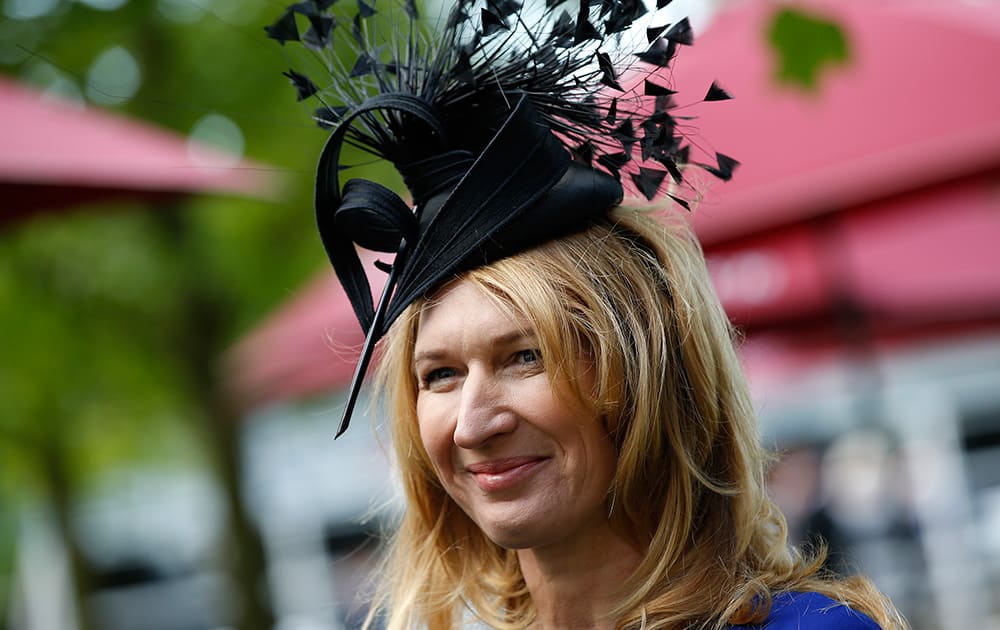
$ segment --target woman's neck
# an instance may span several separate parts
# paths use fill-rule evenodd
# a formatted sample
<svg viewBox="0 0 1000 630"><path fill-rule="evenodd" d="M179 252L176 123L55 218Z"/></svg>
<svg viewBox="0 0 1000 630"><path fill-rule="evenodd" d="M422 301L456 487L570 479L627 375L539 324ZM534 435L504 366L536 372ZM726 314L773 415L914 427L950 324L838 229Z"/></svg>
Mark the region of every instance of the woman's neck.
<svg viewBox="0 0 1000 630"><path fill-rule="evenodd" d="M521 569L537 613L536 621L532 627L544 630L614 628L614 619L608 618L608 613L619 600L622 586L641 561L639 551L609 529L604 533L580 541L568 542L555 546L517 550Z"/></svg>

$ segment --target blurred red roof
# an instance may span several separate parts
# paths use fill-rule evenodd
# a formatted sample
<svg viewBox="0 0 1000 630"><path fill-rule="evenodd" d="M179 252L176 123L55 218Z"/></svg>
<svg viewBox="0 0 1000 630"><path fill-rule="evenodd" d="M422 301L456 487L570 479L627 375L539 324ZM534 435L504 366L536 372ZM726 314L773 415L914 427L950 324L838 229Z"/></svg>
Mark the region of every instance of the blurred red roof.
<svg viewBox="0 0 1000 630"><path fill-rule="evenodd" d="M774 81L777 60L766 38L769 21L780 5L764 0L737 2L721 13L691 49L682 48L672 78L680 95L702 94L715 78L736 96L731 102L702 104L695 109L697 142L713 142L714 149L742 161L733 182L714 186L693 214L693 225L706 245L765 230L805 217L839 210L1000 165L1000 81L995 80L1000 53L1000 4L926 0L814 0L792 3L793 8L826 17L842 27L851 52L849 63L823 71L815 94Z"/></svg>
<svg viewBox="0 0 1000 630"><path fill-rule="evenodd" d="M89 202L122 198L151 199L200 192L264 196L275 189L277 179L265 166L251 163L207 147L190 147L187 138L95 108L52 98L0 76L0 193L4 198L0 225L35 212Z"/></svg>

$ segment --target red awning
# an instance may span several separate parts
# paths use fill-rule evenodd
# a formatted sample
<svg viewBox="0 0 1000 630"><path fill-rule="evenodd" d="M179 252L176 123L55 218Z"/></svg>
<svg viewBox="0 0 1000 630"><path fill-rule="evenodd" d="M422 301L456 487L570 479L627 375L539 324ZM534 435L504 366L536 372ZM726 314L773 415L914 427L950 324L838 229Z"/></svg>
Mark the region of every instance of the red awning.
<svg viewBox="0 0 1000 630"><path fill-rule="evenodd" d="M865 205L709 249L708 258L718 292L730 316L742 326L757 327L824 317L846 300L870 320L902 326L1000 316L1000 170L967 178Z"/></svg>
<svg viewBox="0 0 1000 630"><path fill-rule="evenodd" d="M225 357L228 391L242 406L248 407L274 400L320 394L349 384L364 341L364 335L345 293L331 269L326 269L276 312L235 345ZM379 292L387 276L372 265L378 257L369 252L359 252L374 293Z"/></svg>
<svg viewBox="0 0 1000 630"><path fill-rule="evenodd" d="M201 192L264 196L275 189L276 179L265 166L234 159L229 155L207 147L189 147L187 140L173 133L94 108L50 98L0 76L0 193L4 198L0 225L37 211L117 198L153 198Z"/></svg>

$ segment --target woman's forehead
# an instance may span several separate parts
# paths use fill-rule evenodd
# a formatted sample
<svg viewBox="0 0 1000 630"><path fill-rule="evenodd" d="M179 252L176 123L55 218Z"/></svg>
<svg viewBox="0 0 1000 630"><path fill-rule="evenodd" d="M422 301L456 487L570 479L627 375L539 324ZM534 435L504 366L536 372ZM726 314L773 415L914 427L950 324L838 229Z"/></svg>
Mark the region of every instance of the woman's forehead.
<svg viewBox="0 0 1000 630"><path fill-rule="evenodd" d="M417 325L415 343L419 345L422 339L432 337L439 341L445 340L462 330L485 336L497 335L507 337L515 333L521 336L534 335L534 329L528 317L507 298L468 278L461 278L448 283L435 292L420 308Z"/></svg>

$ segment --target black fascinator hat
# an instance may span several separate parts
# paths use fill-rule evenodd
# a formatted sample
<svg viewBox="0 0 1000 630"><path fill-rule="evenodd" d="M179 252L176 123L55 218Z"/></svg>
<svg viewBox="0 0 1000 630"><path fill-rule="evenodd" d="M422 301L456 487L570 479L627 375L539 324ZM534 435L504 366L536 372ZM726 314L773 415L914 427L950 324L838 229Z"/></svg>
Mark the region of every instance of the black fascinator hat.
<svg viewBox="0 0 1000 630"><path fill-rule="evenodd" d="M624 50L634 22L648 11L641 0L458 0L432 17L420 17L413 0L303 0L292 5L265 32L280 43L299 42L304 62L286 73L301 100L316 99L315 120L331 133L319 158L315 195L316 217L322 242L366 336L337 437L346 430L374 345L409 304L456 274L580 230L621 202L627 189L650 200L662 195L686 207L683 173L690 149L672 89L648 78L628 93L620 83L625 70L668 68L679 46L693 43L688 21L648 28L639 51ZM412 195L412 206L382 184L356 178L340 184L341 150L348 143L394 164ZM377 305L357 251L357 247L396 255L391 265L378 264L389 275ZM717 153L715 165L697 164L717 177L728 180L737 162ZM731 96L715 83L702 100L724 100Z"/></svg>

